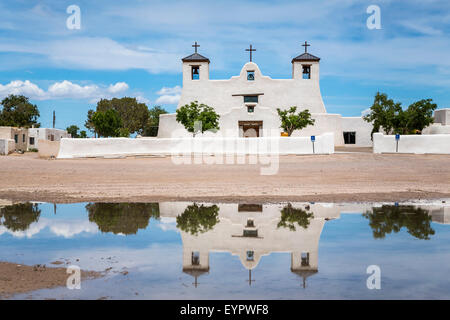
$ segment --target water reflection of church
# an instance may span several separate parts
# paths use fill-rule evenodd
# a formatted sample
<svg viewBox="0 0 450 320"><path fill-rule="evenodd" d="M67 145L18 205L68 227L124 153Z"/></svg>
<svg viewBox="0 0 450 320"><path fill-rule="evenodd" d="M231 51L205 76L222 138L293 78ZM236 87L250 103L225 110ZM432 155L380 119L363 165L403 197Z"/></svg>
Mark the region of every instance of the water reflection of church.
<svg viewBox="0 0 450 320"><path fill-rule="evenodd" d="M89 221L96 224L101 232L128 235L136 234L140 230L147 228L151 219L159 219L165 217L175 218L183 243L183 271L193 276L197 285L197 278L210 271L209 256L211 252L228 252L237 257L248 271L250 286L252 282L252 272L258 265L262 257L275 252L289 253L291 257L290 270L301 277L304 287L308 278L318 272L318 251L320 236L327 220L339 218L341 214L361 214L368 222L374 238L384 238L403 229L416 239L427 240L434 236L435 231L431 223L450 224L450 204L370 204L357 203L349 204L305 203L271 204L216 204L184 202L163 202L159 203L90 203L86 205ZM23 236L28 229L39 232L45 224L38 226L41 215L41 206L36 203L10 203L0 202L0 236L4 233L10 233L16 236ZM69 220L68 225L73 224L75 220ZM54 215L58 215L54 204ZM49 223L49 218L43 222Z"/></svg>
<svg viewBox="0 0 450 320"><path fill-rule="evenodd" d="M212 229L202 233L193 234L189 232L181 231L183 246L183 271L193 276L196 284L199 276L210 271L209 256L210 252L229 252L240 259L241 263L249 272L249 284L252 284L251 271L257 267L262 257L275 252L291 254L290 270L301 277L305 286L307 278L318 272L318 249L320 236L324 225L327 220L338 218L340 212L333 207L320 204L295 204L290 205L258 204L220 204L219 222ZM177 216L190 204L184 203L160 203L160 212L162 216Z"/></svg>
<svg viewBox="0 0 450 320"><path fill-rule="evenodd" d="M318 250L320 237L324 226L327 221L339 218L341 213L359 213L363 212L373 230L374 238L381 238L392 232L392 226L385 221L392 221L397 228L406 228L410 234L420 239L428 239L435 231L429 227L431 221L445 224L450 223L450 206L409 206L387 205L374 206L370 204L338 204L316 203L264 204L205 204L201 205L183 202L159 203L161 217L177 217L177 225L181 230L181 234L183 245L183 272L194 277L194 285L197 286L198 277L210 271L209 256L211 252L228 252L239 258L242 264L248 271L250 286L252 282L252 272L258 265L262 257L275 253L289 253L291 257L290 270L301 278L303 287L306 287L306 279L318 272ZM202 232L192 228L183 228L180 217L185 213L193 214L193 204L198 211L200 206L209 211L198 212L200 216L207 216L214 212L217 216L217 220ZM380 224L382 233L380 237ZM216 210L210 210L214 206Z"/></svg>

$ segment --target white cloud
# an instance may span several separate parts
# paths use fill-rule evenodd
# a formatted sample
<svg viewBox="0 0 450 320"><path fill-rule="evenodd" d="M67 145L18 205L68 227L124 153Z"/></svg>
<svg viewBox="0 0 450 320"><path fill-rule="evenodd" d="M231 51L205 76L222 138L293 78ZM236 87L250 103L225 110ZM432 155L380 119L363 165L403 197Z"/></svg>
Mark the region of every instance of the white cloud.
<svg viewBox="0 0 450 320"><path fill-rule="evenodd" d="M4 97L10 94L25 95L31 99L40 100L67 99L79 99L98 100L102 98L110 98L116 95L122 94L128 90L129 86L124 82L117 82L119 83L109 85L109 87L105 87L93 84L91 85L79 85L67 80L56 82L49 86L48 90L46 91L42 89L37 85L27 80L26 81L16 80L4 85L0 84L0 98Z"/></svg>
<svg viewBox="0 0 450 320"><path fill-rule="evenodd" d="M144 97L145 96L138 95L135 97L139 103L143 103L147 105L150 104L150 100Z"/></svg>
<svg viewBox="0 0 450 320"><path fill-rule="evenodd" d="M177 94L178 95L163 95L157 98L156 103L157 104L177 104L179 101L181 96Z"/></svg>
<svg viewBox="0 0 450 320"><path fill-rule="evenodd" d="M20 238L31 238L39 233L46 228L49 228L50 231L57 236L61 236L65 238L70 238L76 235L80 234L84 232L94 234L98 232L98 226L94 223L87 220L72 220L68 221L64 220L49 219L45 218L41 218L36 222L31 223L29 227L24 231L13 231L1 225L0 226L0 235L8 233L15 237Z"/></svg>
<svg viewBox="0 0 450 320"><path fill-rule="evenodd" d="M123 82L119 82L117 83L109 86L108 91L112 93L113 94L120 93L125 91L129 89L129 87L127 83Z"/></svg>
<svg viewBox="0 0 450 320"><path fill-rule="evenodd" d="M173 87L164 87L157 92L158 95L166 95L181 94L182 88L180 86L177 86Z"/></svg>
<svg viewBox="0 0 450 320"><path fill-rule="evenodd" d="M24 81L16 80L9 83L5 85L0 84L0 97L4 97L10 94L20 95L24 95L29 97L33 97L35 99L39 99L45 96L46 93L40 88L36 84L32 83L28 80Z"/></svg>
<svg viewBox="0 0 450 320"><path fill-rule="evenodd" d="M174 87L164 87L157 92L157 94L161 97L157 97L156 104L178 104L179 101L181 96L182 88L178 85Z"/></svg>
<svg viewBox="0 0 450 320"><path fill-rule="evenodd" d="M58 66L69 68L76 68L92 70L119 70L142 69L152 73L175 72L179 72L179 60L182 53L158 52L151 52L134 47L130 45L121 44L109 38L83 37L74 38L49 41L44 44L33 41L23 41L19 43L12 41L3 40L0 44L0 52L8 52L32 54L39 55L45 57Z"/></svg>

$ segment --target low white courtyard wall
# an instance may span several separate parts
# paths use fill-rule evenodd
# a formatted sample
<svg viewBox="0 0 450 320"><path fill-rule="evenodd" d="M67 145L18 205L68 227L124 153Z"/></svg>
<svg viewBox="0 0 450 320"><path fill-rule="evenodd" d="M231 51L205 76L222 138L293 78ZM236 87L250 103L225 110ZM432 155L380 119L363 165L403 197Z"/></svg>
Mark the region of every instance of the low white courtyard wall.
<svg viewBox="0 0 450 320"><path fill-rule="evenodd" d="M39 140L38 141L39 148L38 151L39 157L44 158L56 158L58 154L60 147L60 141Z"/></svg>
<svg viewBox="0 0 450 320"><path fill-rule="evenodd" d="M10 139L0 139L0 155L7 155L15 151L15 144L14 140Z"/></svg>
<svg viewBox="0 0 450 320"><path fill-rule="evenodd" d="M61 139L60 146L57 158L60 159L94 157L108 157L123 156L146 155L175 155L198 154L235 154L239 155L246 154L313 154L313 144L310 137L264 137L258 138L220 137L190 137L188 138L140 138L136 139L124 138L76 139L65 138ZM319 154L330 154L334 153L334 133L326 133L315 137L314 148L314 153Z"/></svg>
<svg viewBox="0 0 450 320"><path fill-rule="evenodd" d="M398 144L398 153L432 154L450 154L450 134L434 134L432 135L401 135ZM395 137L395 135L384 135L381 133L375 133L373 136L374 145L373 150L374 153L395 153L397 144Z"/></svg>

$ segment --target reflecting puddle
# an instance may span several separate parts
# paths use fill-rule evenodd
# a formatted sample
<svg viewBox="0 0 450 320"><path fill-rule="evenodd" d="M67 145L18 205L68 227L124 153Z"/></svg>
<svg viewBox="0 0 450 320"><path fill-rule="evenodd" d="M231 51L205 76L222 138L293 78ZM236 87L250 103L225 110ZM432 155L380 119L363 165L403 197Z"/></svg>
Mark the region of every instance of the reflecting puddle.
<svg viewBox="0 0 450 320"><path fill-rule="evenodd" d="M77 265L86 270L107 271L106 276L99 279L83 281L81 290L70 290L64 287L42 290L14 296L20 298L95 299L99 298L150 299L331 299L344 298L355 299L416 298L437 299L450 298L450 203L372 204L288 203L272 204L251 204L168 202L155 203L94 203L60 204L38 203L0 204L0 260L30 265L61 261L66 265ZM381 290L368 290L366 283L369 276L366 271L371 264L381 268Z"/></svg>

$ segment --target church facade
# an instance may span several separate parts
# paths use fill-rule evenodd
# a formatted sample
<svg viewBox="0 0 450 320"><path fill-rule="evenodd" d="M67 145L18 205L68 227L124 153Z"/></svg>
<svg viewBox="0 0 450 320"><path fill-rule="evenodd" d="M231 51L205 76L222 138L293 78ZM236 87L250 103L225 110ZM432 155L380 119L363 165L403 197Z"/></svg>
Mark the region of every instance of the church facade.
<svg viewBox="0 0 450 320"><path fill-rule="evenodd" d="M297 105L297 111L308 109L315 120L315 125L296 131L291 136L303 136L318 135L328 132L334 132L336 147L345 145L365 147L372 146L371 135L372 126L360 117L343 117L338 114L327 113L322 97L320 87L320 58L307 52L307 43L305 42L305 52L292 59L292 77L288 79L275 79L263 74L258 65L251 61L244 65L238 76L223 80L210 80L210 60L197 52L198 45L194 45L195 53L182 59L183 81L182 93L178 104L178 108L193 101L209 105L220 115L219 130L215 135L239 137L249 137L280 136L283 130L279 127L281 123L277 112L277 107L283 110ZM176 120L176 114L160 115L160 121L158 137L163 138L191 136ZM255 50L250 47L250 54Z"/></svg>

